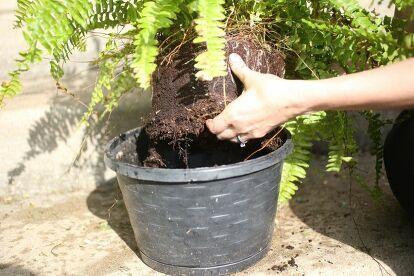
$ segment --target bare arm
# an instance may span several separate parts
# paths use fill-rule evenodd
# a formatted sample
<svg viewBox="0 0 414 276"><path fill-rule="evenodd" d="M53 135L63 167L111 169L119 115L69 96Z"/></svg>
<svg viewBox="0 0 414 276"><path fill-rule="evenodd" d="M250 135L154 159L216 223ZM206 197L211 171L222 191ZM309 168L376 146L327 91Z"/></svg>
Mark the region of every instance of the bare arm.
<svg viewBox="0 0 414 276"><path fill-rule="evenodd" d="M343 109L370 109L393 108L401 108L414 106L414 59L409 59L398 63L383 67L358 73L343 76L319 81L313 81L312 87L314 95L310 108L312 110Z"/></svg>
<svg viewBox="0 0 414 276"><path fill-rule="evenodd" d="M235 141L236 135L240 135L245 140L262 137L273 128L298 115L313 111L337 109L349 110L364 109L399 108L414 106L414 59L409 59L392 65L363 72L322 80L285 80L273 75L263 74L250 70L244 63L239 56L232 54L230 58L230 64L233 71L243 83L245 89L242 95L234 101L219 115L215 118L206 122L209 129L221 139L231 139Z"/></svg>

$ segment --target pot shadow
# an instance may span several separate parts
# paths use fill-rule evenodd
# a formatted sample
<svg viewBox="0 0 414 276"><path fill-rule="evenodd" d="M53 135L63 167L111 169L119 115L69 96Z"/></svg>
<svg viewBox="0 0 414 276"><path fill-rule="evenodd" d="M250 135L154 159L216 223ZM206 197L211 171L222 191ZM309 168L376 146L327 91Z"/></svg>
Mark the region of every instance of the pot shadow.
<svg viewBox="0 0 414 276"><path fill-rule="evenodd" d="M72 167L76 168L90 169L94 176L95 183L99 184L105 181L105 174L106 168L104 162L104 150L107 142L114 137L127 130L137 127L143 123L151 107L151 100L150 93L136 89L125 94L120 102L120 106L113 111L108 119L98 121L93 119L89 127L85 127L82 131L82 141L79 145L79 153L72 165L68 165L68 172ZM70 139L76 130L81 124L81 120L86 108L71 97L58 92L51 100L49 107L42 116L32 124L28 132L27 143L29 148L23 155L20 161L15 164L7 173L9 185L13 185L14 181L28 169L27 166L28 162L43 154L47 153L51 154ZM95 78L95 70L91 68L83 84L68 91L76 91L85 87L89 87L90 81L88 80ZM76 95L82 102L87 103L90 99L90 91L84 91ZM70 73L69 71L66 82L69 82L77 76L76 72ZM91 158L92 153L97 157Z"/></svg>
<svg viewBox="0 0 414 276"><path fill-rule="evenodd" d="M113 178L108 181L98 186L95 190L91 192L87 198L87 208L96 216L107 221L108 224L126 244L129 248L135 252L137 256L141 258L135 239L133 231L125 205L123 201L121 192L116 178Z"/></svg>
<svg viewBox="0 0 414 276"><path fill-rule="evenodd" d="M8 276L6 275L12 276L16 275L25 276L32 276L39 275L32 271L20 265L13 263L0 263L0 275Z"/></svg>
<svg viewBox="0 0 414 276"><path fill-rule="evenodd" d="M364 189L354 181L350 182L345 172L336 175L321 173L323 167L312 169L308 177L295 196L289 203L291 209L296 216L309 227L318 233L346 244L360 251L364 252L388 265L397 275L411 275L414 270L414 220L400 206L392 194L385 178L381 180L380 186L383 193L382 197L378 202ZM349 206L350 184L351 188L352 207ZM373 183L371 178L366 177L367 183ZM378 267L382 275L384 267Z"/></svg>

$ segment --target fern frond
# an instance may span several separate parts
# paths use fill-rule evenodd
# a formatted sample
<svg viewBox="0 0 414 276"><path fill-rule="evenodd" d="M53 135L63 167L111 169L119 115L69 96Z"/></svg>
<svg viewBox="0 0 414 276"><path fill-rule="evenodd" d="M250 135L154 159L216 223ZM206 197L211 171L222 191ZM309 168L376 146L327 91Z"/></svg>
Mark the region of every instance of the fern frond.
<svg viewBox="0 0 414 276"><path fill-rule="evenodd" d="M106 45L104 50L100 54L101 63L100 64L99 72L94 89L91 95L91 100L88 106L88 110L84 114L81 121L88 126L88 122L95 109L97 105L103 103L105 100L105 91L111 91L111 85L116 69L118 65L121 60L120 58L105 58L106 53L110 52L116 48L116 44L113 40L109 40Z"/></svg>
<svg viewBox="0 0 414 276"><path fill-rule="evenodd" d="M30 0L17 0L17 8L15 12L16 21L15 22L14 27L17 28L21 28L23 25L26 18L31 15L31 13L32 7L31 9L32 1Z"/></svg>
<svg viewBox="0 0 414 276"><path fill-rule="evenodd" d="M0 87L0 107L2 107L4 98L8 97L12 97L19 93L21 89L20 73L21 72L17 70L9 73L10 79L9 81L5 82L2 83Z"/></svg>
<svg viewBox="0 0 414 276"><path fill-rule="evenodd" d="M87 0L69 0L64 2L56 0L18 0L16 15L16 27L22 28L23 37L29 47L27 51L20 53L21 59L17 60L17 69L10 74L11 78L8 82L3 83L0 90L0 98L12 96L20 92L19 78L21 73L28 70L32 64L41 60L42 48L55 59L50 63L52 76L57 79L63 75L63 71L58 64L61 59L66 60L71 52L73 44L77 41L73 36L76 29L82 32L85 28L92 9L92 4Z"/></svg>
<svg viewBox="0 0 414 276"><path fill-rule="evenodd" d="M118 106L119 101L122 96L136 87L136 81L133 75L133 71L130 65L131 61L125 54L125 51L130 52L132 45L119 42L115 38L111 37L107 42L104 49L99 53L98 62L100 65L99 72L94 89L91 95L91 100L86 111L81 120L84 125L89 125L92 114L98 114L98 121Z"/></svg>
<svg viewBox="0 0 414 276"><path fill-rule="evenodd" d="M109 28L136 22L139 16L138 11L141 10L143 2L142 0L119 1L115 0L98 0L95 4L93 10L93 16L91 17L89 25L87 29L89 30L101 28Z"/></svg>
<svg viewBox="0 0 414 276"><path fill-rule="evenodd" d="M87 0L70 0L65 2L54 0L34 0L30 1L24 0L26 4L26 10L27 14L23 17L23 21L17 21L24 27L25 39L28 45L35 43L39 43L51 55L55 57L67 58L70 53L70 49L66 45L74 33L76 29L85 30L89 18L92 10L92 4Z"/></svg>
<svg viewBox="0 0 414 276"><path fill-rule="evenodd" d="M132 74L132 70L130 67L124 66L121 73L113 80L111 85L111 89L105 99L104 106L104 111L102 115L103 116L108 113L112 112L117 106L118 108L119 101L123 95L133 90L136 86L136 81Z"/></svg>
<svg viewBox="0 0 414 276"><path fill-rule="evenodd" d="M177 13L180 11L179 6L182 1L172 0L158 0L154 1L150 1L145 3L141 13L141 17L138 21L139 27L140 29L138 33L134 38L135 52L133 58L132 67L134 70L135 77L140 86L145 89L150 86L151 76L156 68L156 59L159 53L158 42L156 36L159 30L166 28L172 25Z"/></svg>
<svg viewBox="0 0 414 276"><path fill-rule="evenodd" d="M302 179L306 177L306 171L309 166L310 158L310 152L311 140L306 138L306 135L298 134L294 142L294 151L287 158L284 163L283 167L282 176L280 184L280 188L279 197L281 202L285 202L290 199L291 199L298 189L297 183Z"/></svg>
<svg viewBox="0 0 414 276"><path fill-rule="evenodd" d="M0 90L0 105L3 98L13 96L20 92L19 78L21 73L29 69L32 64L41 60L39 51L42 46L52 58L50 65L50 71L53 78L59 80L63 75L63 71L61 65L61 61L66 62L75 48L81 50L86 48L85 36L88 31L98 28L105 28L118 26L133 22L135 23L138 17L138 11L142 1L138 0L129 1L103 0L92 1L88 0L69 0L65 1L53 0L17 0L17 6L15 27L22 28L23 36L29 48L21 59L17 60L17 65L18 69L10 73L10 80L2 84Z"/></svg>
<svg viewBox="0 0 414 276"><path fill-rule="evenodd" d="M195 28L198 34L198 37L194 39L194 43L201 43L206 46L206 50L198 55L195 59L196 62L195 67L199 70L196 75L197 78L204 80L211 80L215 77L224 76L227 74L224 47L225 49L225 35L223 19L225 18L225 12L223 7L225 0L197 0L196 8L198 12L198 18L194 20L196 24Z"/></svg>
<svg viewBox="0 0 414 276"><path fill-rule="evenodd" d="M319 22L314 20L304 19L302 21L306 26L323 33L329 33L334 39L333 43L326 47L330 48L333 56L340 61L342 68L351 68L346 72L354 72L361 69L367 65L367 58L374 60L378 63L384 65L393 61L397 58L403 55L410 55L406 48L401 47L398 41L389 33L384 30L381 31L380 25L375 31L370 29L360 28L355 28L345 25L332 24L325 22ZM358 49L367 47L367 43L370 47L366 49L376 54L368 55L364 52L358 54ZM344 44L349 48L348 50L343 46ZM378 42L370 45L372 41ZM349 51L349 49L353 49L355 51ZM351 60L352 65L349 64ZM356 67L360 65L361 68Z"/></svg>
<svg viewBox="0 0 414 276"><path fill-rule="evenodd" d="M406 16L409 20L413 20L414 18L414 0L390 0L390 1L389 5L394 4L397 10L406 12Z"/></svg>
<svg viewBox="0 0 414 276"><path fill-rule="evenodd" d="M284 163L282 173L279 196L282 203L290 199L295 193L298 188L297 184L301 182L306 176L310 161L311 152L310 150L313 141L316 137L316 130L318 125L324 120L326 113L324 112L318 112L300 116L284 125L291 133L294 146L293 152L287 158Z"/></svg>
<svg viewBox="0 0 414 276"><path fill-rule="evenodd" d="M371 152L375 157L375 182L378 187L380 176L382 171L383 157L383 149L382 134L381 130L385 123L381 118L381 114L373 111L365 111L361 112L368 122L368 134L370 138L372 143Z"/></svg>
<svg viewBox="0 0 414 276"><path fill-rule="evenodd" d="M329 0L333 7L342 12L342 11L347 18L351 20L351 26L359 28L363 31L368 32L383 32L383 29L379 28L378 24L375 23L373 16L370 16L370 12L364 9L357 0Z"/></svg>
<svg viewBox="0 0 414 276"><path fill-rule="evenodd" d="M351 119L346 112L340 111L335 111L331 112L328 112L325 129L323 135L325 140L329 141L329 146L328 159L326 167L326 170L330 172L339 172L341 169L344 162L347 163L355 162L353 155L356 151L357 146L353 135L353 127Z"/></svg>
<svg viewBox="0 0 414 276"><path fill-rule="evenodd" d="M12 97L19 93L21 89L21 85L20 78L21 73L29 70L31 64L38 62L41 60L42 51L35 46L28 50L29 51L24 51L19 53L20 58L16 60L17 69L9 73L10 79L1 83L0 90L0 107L2 106L4 98L8 97Z"/></svg>

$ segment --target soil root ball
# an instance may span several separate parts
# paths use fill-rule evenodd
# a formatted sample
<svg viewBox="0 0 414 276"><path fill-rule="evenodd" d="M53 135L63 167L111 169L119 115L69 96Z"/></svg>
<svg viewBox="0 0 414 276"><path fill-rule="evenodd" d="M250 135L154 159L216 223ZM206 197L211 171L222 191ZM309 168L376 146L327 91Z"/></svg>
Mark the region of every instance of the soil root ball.
<svg viewBox="0 0 414 276"><path fill-rule="evenodd" d="M225 77L218 77L209 82L203 82L195 79L194 58L199 51L194 45L188 43L182 46L169 64L159 66L153 77L153 109L148 123L145 130L152 141L178 141L183 138L196 138L204 131L206 119L213 118L223 110L226 104L235 99L242 92L242 86L240 82L231 72ZM227 37L226 54L238 53L252 70L283 76L285 66L282 54L276 50L270 50L253 39L245 36Z"/></svg>

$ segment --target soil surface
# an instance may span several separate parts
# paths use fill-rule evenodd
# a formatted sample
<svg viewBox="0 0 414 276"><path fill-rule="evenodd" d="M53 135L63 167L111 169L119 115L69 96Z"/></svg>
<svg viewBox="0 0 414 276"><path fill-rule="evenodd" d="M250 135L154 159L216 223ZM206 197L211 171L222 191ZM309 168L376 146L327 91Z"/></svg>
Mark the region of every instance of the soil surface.
<svg viewBox="0 0 414 276"><path fill-rule="evenodd" d="M124 140L120 145L116 154L115 159L124 162L141 166L150 167L184 168L210 167L231 164L252 159L268 154L280 146L286 139L279 129L268 134L262 139L253 140L248 142L245 147L240 147L240 145L229 141L220 141L213 135L207 132L202 135L199 139L178 144L172 144L163 140L154 144L143 130L138 139L132 138ZM123 140L122 135L119 139ZM177 148L183 146L185 148Z"/></svg>

